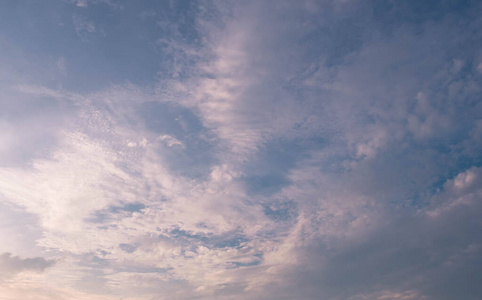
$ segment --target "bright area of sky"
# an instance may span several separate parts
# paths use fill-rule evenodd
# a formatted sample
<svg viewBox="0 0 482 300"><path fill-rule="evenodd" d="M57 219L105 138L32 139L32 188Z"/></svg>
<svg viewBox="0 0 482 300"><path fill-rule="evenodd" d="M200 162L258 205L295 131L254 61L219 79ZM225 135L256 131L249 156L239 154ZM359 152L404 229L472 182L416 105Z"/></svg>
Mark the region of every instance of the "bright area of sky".
<svg viewBox="0 0 482 300"><path fill-rule="evenodd" d="M159 300L186 299L276 300L482 300L482 16L481 1L439 0L322 0L231 1L3 0L0 9L0 299L30 300Z"/></svg>

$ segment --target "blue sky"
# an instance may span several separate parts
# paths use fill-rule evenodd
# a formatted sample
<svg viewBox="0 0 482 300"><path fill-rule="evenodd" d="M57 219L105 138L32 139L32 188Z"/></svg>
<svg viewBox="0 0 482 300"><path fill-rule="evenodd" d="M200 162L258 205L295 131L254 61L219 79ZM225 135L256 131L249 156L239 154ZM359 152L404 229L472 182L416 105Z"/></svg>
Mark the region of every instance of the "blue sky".
<svg viewBox="0 0 482 300"><path fill-rule="evenodd" d="M84 0L8 1L0 2L0 260L0 299L185 300L189 299L424 300L480 299L482 274L482 100L482 6L479 1L390 1L326 0L282 1L150 1Z"/></svg>

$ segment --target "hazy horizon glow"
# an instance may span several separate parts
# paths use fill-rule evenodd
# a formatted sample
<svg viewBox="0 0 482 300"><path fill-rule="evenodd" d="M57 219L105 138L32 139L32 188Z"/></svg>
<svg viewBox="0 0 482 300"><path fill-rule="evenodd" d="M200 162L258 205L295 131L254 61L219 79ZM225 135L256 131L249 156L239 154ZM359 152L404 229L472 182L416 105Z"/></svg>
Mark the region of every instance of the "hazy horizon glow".
<svg viewBox="0 0 482 300"><path fill-rule="evenodd" d="M75 299L110 300L213 299L252 300L478 300L482 299L482 6L480 1L433 0L409 1L304 0L248 1L9 0L0 2L0 246L0 299L65 300Z"/></svg>

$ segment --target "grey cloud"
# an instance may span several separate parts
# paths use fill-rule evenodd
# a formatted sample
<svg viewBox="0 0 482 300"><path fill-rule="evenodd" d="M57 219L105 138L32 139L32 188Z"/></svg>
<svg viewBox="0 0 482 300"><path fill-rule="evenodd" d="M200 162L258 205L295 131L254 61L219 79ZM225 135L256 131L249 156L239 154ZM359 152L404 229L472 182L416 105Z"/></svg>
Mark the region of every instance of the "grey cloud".
<svg viewBox="0 0 482 300"><path fill-rule="evenodd" d="M290 5L285 3L278 5L279 10L267 14L262 4L241 8L237 13L245 19L232 28L251 30L244 22L254 21L261 29L249 35L245 51L251 54L239 73L264 74L256 83L248 87L233 110L246 114L234 116L229 125L265 130L261 144L276 140L276 135L300 134L326 138L328 146L314 145L302 160L289 165L294 159L280 156L275 165L282 170L281 174L290 174L306 164L318 169L305 175L314 187L312 191L298 185L302 197L291 196L301 209L311 210L317 222L310 223L310 233L329 227L331 215L325 218L322 200L335 207L334 212L347 215L346 219L362 217L366 209L372 228L360 236L345 240L317 239L299 249L298 256L303 263L281 281L289 287L275 286L258 299L373 299L368 296L383 292L432 299L478 299L481 293L477 283L480 279L480 213L480 194L467 194L471 204L455 206L434 219L423 213L447 178L480 163L480 151L463 152L469 147L480 150L480 145L473 142L469 132L476 132L477 122L481 117L479 84L481 76L459 62L455 67L454 58L469 62L474 59L480 40L480 17L467 20L467 27L458 25L466 20L466 8L457 11L448 1L443 1L437 13L426 15L428 7L424 5L411 7L392 3L387 6L359 4L350 12L363 13L352 17L349 12L338 16L334 15L323 25L313 18L306 21L302 27L294 15L301 16L307 13L293 7L292 19L277 20ZM379 15L390 12L399 18L388 25L366 17L372 9ZM262 182L262 188L273 186L275 193L290 183L274 177L274 182ZM315 178L328 174L341 188L318 184ZM450 204L457 199L448 189L440 194ZM347 26L346 31L366 38L361 40L345 38L344 29L338 26ZM265 164L270 164L268 159L263 156L263 147L258 145L256 156ZM336 195L353 202L354 208L337 203ZM270 171L266 165L261 165L264 169L247 172L251 175ZM355 197L366 197L366 204L357 206ZM276 117L284 121L277 129L275 122L265 122ZM327 42L316 38L309 39L310 34L323 36ZM289 107L298 98L297 105L308 109ZM312 87L303 88L302 78L307 85L311 80ZM358 24L357 30L349 29L352 24ZM265 178L253 176L256 183ZM301 44L307 47L300 51L296 47ZM293 52L306 54L292 57ZM268 108L277 107L276 114ZM350 190L352 194L346 195L344 190ZM322 28L318 32L309 28ZM305 39L295 39L304 34ZM291 186L299 184L294 179ZM451 261L457 256L457 264ZM250 158L257 167L256 159Z"/></svg>
<svg viewBox="0 0 482 300"><path fill-rule="evenodd" d="M136 251L137 247L136 245L126 244L119 244L119 248L124 251L128 253L134 253L132 252Z"/></svg>
<svg viewBox="0 0 482 300"><path fill-rule="evenodd" d="M388 212L375 228L361 233L357 236L332 243L319 239L310 241L309 245L298 248L298 254L301 264L282 276L286 276L282 282L288 283L288 287L273 287L266 295L271 296L263 299L290 299L294 297L305 299L378 299L376 295L383 297L383 292L394 294L387 299L444 299L466 299L475 300L480 298L482 288L479 283L482 278L482 238L479 233L482 226L480 215L482 208L482 178L480 169L472 168L450 180L444 185L444 190L432 198L431 205L414 213L397 209ZM394 295L404 295L408 298L399 297Z"/></svg>
<svg viewBox="0 0 482 300"><path fill-rule="evenodd" d="M3 277L10 277L22 272L31 272L42 273L48 268L54 265L55 261L51 260L47 260L41 257L29 258L25 258L23 259L18 256L12 256L12 254L7 252L0 255L0 274Z"/></svg>
<svg viewBox="0 0 482 300"><path fill-rule="evenodd" d="M140 212L147 207L141 203L125 203L127 204L116 205L112 205L106 208L93 212L90 217L85 219L85 221L101 224L108 222L112 222L113 220L127 217L132 216L133 213Z"/></svg>

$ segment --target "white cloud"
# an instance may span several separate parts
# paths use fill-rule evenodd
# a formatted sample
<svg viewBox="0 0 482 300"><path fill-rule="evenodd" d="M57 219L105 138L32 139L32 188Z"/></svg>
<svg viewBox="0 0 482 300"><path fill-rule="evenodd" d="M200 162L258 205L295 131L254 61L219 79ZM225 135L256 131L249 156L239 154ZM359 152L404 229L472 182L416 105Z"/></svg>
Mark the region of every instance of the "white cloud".
<svg viewBox="0 0 482 300"><path fill-rule="evenodd" d="M178 146L179 147L183 148L184 146L184 144L180 141L174 137L169 135L162 135L158 137L159 140L167 144L167 146L172 147Z"/></svg>
<svg viewBox="0 0 482 300"><path fill-rule="evenodd" d="M78 7L86 8L94 4L100 4L100 3L109 5L110 7L117 8L120 6L113 1L111 0L63 0L65 1L74 4Z"/></svg>
<svg viewBox="0 0 482 300"><path fill-rule="evenodd" d="M57 149L50 157L34 160L31 168L22 169L10 168L0 168L2 194L6 200L38 216L43 233L37 244L47 249L78 255L93 253L108 260L114 265L121 267L128 261L134 265L154 266L158 268L174 269L161 276L167 280L180 279L205 287L204 293L211 293L223 284L236 284L244 280L237 274L237 264L259 263L258 255L264 246L257 241L257 235L264 230L271 230L273 224L265 217L260 206L243 203L246 196L238 180L240 174L227 165L214 166L211 175L204 180L193 180L171 175L163 166L162 156L157 153L156 143L149 143L146 138L136 139L137 134L119 123L120 119L92 105L90 99L86 97L74 126L64 129ZM247 238L248 244L240 248L214 248L200 244L193 249L191 244L184 244L169 232L175 228L189 235L218 239L220 244L239 235ZM142 211L113 211L112 208L139 202L146 206ZM171 147L183 146L182 142L169 135L162 135L156 138ZM120 243L137 245L133 252L128 253L119 248ZM94 130L98 137L86 135ZM82 99L74 95L68 95L72 99ZM39 92L53 94L48 89ZM140 150L131 146L143 145ZM190 251L191 255L185 256L184 251ZM115 278L117 272L106 278ZM205 272L208 267L212 268L212 272ZM89 96L95 98L107 94ZM163 234L167 240L159 239Z"/></svg>
<svg viewBox="0 0 482 300"><path fill-rule="evenodd" d="M65 75L67 71L67 64L66 60L64 56L60 56L62 57L59 57L56 63L56 65L59 71L62 75Z"/></svg>
<svg viewBox="0 0 482 300"><path fill-rule="evenodd" d="M77 16L73 16L73 23L75 31L79 37L85 38L87 35L92 34L96 32L96 27L94 23L94 22L86 20L82 17Z"/></svg>

